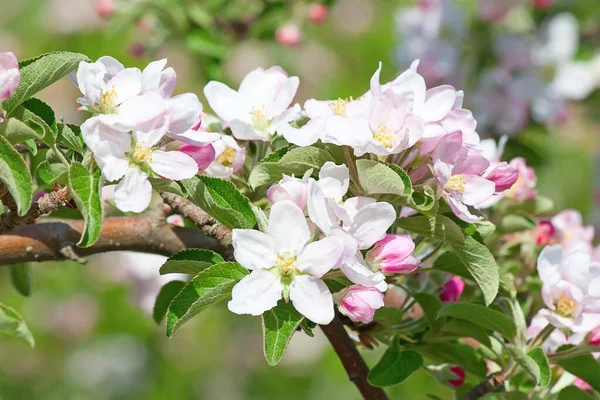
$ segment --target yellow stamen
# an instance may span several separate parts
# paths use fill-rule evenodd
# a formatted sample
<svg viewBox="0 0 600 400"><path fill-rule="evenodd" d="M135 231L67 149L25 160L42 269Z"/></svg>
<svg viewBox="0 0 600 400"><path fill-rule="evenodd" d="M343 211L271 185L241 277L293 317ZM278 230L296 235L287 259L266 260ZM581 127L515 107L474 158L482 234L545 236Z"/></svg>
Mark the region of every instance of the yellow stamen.
<svg viewBox="0 0 600 400"><path fill-rule="evenodd" d="M267 118L265 106L261 105L260 107L253 106L249 113L251 116L251 121L250 125L259 131L263 131L267 129L269 125L270 120Z"/></svg>
<svg viewBox="0 0 600 400"><path fill-rule="evenodd" d="M226 147L226 148L216 159L217 162L226 167L228 167L232 166L236 151L235 149L230 147Z"/></svg>
<svg viewBox="0 0 600 400"><path fill-rule="evenodd" d="M339 97L336 101L329 103L329 106L334 115L343 116L347 115L346 114L346 106L349 101L353 101L352 97L344 99L340 98Z"/></svg>
<svg viewBox="0 0 600 400"><path fill-rule="evenodd" d="M395 136L392 130L385 125L378 125L378 130L373 135L373 139L375 140L388 149L392 148Z"/></svg>
<svg viewBox="0 0 600 400"><path fill-rule="evenodd" d="M450 178L444 187L445 192L446 191L457 191L461 193L463 193L465 189L466 181L464 175L465 174L457 174L459 175L454 175L450 177Z"/></svg>
<svg viewBox="0 0 600 400"><path fill-rule="evenodd" d="M561 316L566 317L571 317L575 311L577 306L577 302L569 297L562 295L555 304L556 308L556 312Z"/></svg>
<svg viewBox="0 0 600 400"><path fill-rule="evenodd" d="M297 256L291 256L290 252L284 252L286 253L279 254L275 262L275 266L279 269L282 275L291 275L296 269L295 264Z"/></svg>
<svg viewBox="0 0 600 400"><path fill-rule="evenodd" d="M113 112L115 98L117 95L114 84L110 90L106 90L102 89L100 95L100 112L106 114Z"/></svg>
<svg viewBox="0 0 600 400"><path fill-rule="evenodd" d="M142 143L137 143L135 149L133 153L133 159L142 163L149 162L152 160L152 150L144 145L143 141Z"/></svg>

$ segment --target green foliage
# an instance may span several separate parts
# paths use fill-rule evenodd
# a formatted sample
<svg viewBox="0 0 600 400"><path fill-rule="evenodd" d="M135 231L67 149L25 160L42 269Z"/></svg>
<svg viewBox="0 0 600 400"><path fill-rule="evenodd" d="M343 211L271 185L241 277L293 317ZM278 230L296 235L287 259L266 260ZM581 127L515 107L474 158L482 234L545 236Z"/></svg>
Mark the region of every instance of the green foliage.
<svg viewBox="0 0 600 400"><path fill-rule="evenodd" d="M438 318L443 317L452 317L468 321L487 329L498 332L508 339L512 340L516 334L516 328L514 324L510 319L500 312L477 304L469 303L451 303L443 306L438 313Z"/></svg>
<svg viewBox="0 0 600 400"><path fill-rule="evenodd" d="M281 300L277 306L262 315L262 321L264 341L264 352L267 363L271 366L277 365L283 356L292 337L304 319L304 318L291 304Z"/></svg>
<svg viewBox="0 0 600 400"><path fill-rule="evenodd" d="M166 328L167 336L171 337L176 330L185 322L202 311L208 306L221 301L229 297L233 286L249 273L248 271L240 265L234 262L223 262L211 266L198 273L173 299L169 305L166 316L167 323Z"/></svg>
<svg viewBox="0 0 600 400"><path fill-rule="evenodd" d="M165 316L167 312L170 303L183 288L186 283L182 281L175 280L167 283L161 289L157 296L153 310L153 318L156 323L159 324Z"/></svg>
<svg viewBox="0 0 600 400"><path fill-rule="evenodd" d="M410 183L410 178L398 166L396 170L377 161L362 159L358 159L356 164L359 182L367 194L394 194L406 197L410 195L412 191L412 186Z"/></svg>
<svg viewBox="0 0 600 400"><path fill-rule="evenodd" d="M30 296L32 292L33 286L33 279L32 268L30 263L26 263L22 264L18 264L7 266L7 271L10 282L17 291L24 296Z"/></svg>
<svg viewBox="0 0 600 400"><path fill-rule="evenodd" d="M556 364L575 376L580 378L586 382L597 391L600 391L600 363L597 362L591 354L567 358L565 358L557 361Z"/></svg>
<svg viewBox="0 0 600 400"><path fill-rule="evenodd" d="M368 378L369 383L374 386L383 387L394 385L402 382L424 365L423 357L416 351L402 349L396 342L388 347L382 357L369 373Z"/></svg>
<svg viewBox="0 0 600 400"><path fill-rule="evenodd" d="M63 182L67 180L68 169L62 162L54 163L45 160L38 164L35 175L40 177L43 182L47 184L51 184L55 182Z"/></svg>
<svg viewBox="0 0 600 400"><path fill-rule="evenodd" d="M8 191L16 202L18 215L22 216L26 214L30 207L33 195L32 179L27 165L21 156L10 144L4 137L0 136L0 153L3 157L0 157L0 179L6 186Z"/></svg>
<svg viewBox="0 0 600 400"><path fill-rule="evenodd" d="M17 311L10 307L0 303L0 334L12 336L20 339L26 342L30 347L34 347L35 343L33 336L22 316Z"/></svg>
<svg viewBox="0 0 600 400"><path fill-rule="evenodd" d="M160 267L160 274L163 275L173 273L196 274L215 264L221 263L225 261L222 256L210 250L202 249L186 249L170 256L166 262Z"/></svg>
<svg viewBox="0 0 600 400"><path fill-rule="evenodd" d="M57 124L57 135L56 140L57 144L61 145L82 155L84 154L84 143L81 135L81 131L79 127L75 125L67 124Z"/></svg>
<svg viewBox="0 0 600 400"><path fill-rule="evenodd" d="M256 218L250 206L250 201L229 181L222 179L203 176L198 176L181 182L189 194L190 198L206 212L224 225L230 228L249 229L253 228L256 223Z"/></svg>
<svg viewBox="0 0 600 400"><path fill-rule="evenodd" d="M443 304L439 297L426 293L416 293L412 295L418 304L419 303L432 330L436 331L443 322L443 320L439 321L437 319L437 315Z"/></svg>
<svg viewBox="0 0 600 400"><path fill-rule="evenodd" d="M527 353L527 356L537 364L539 371L539 379L537 379L538 385L541 387L546 387L550 384L552 377L550 366L549 362L542 348L539 347L534 349Z"/></svg>
<svg viewBox="0 0 600 400"><path fill-rule="evenodd" d="M96 169L93 173L78 162L74 162L70 165L69 176L69 185L73 199L82 215L85 222L84 230L80 240L77 245L80 247L91 247L98 239L102 230L103 210L101 195L102 182L100 170Z"/></svg>

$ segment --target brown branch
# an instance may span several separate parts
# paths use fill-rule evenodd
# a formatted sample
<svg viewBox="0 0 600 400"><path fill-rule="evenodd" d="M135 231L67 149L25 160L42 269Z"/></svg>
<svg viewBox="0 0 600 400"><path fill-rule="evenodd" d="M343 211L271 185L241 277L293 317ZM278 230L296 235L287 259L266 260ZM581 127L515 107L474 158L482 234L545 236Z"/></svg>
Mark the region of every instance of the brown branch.
<svg viewBox="0 0 600 400"><path fill-rule="evenodd" d="M9 211L0 215L0 234L14 230L17 226L30 224L34 223L36 219L45 214L49 214L68 202L67 191L66 187L44 195L37 201L32 203L30 208L25 215L19 216L17 212L17 206L15 201L6 188L4 184L0 182L0 201L7 207Z"/></svg>
<svg viewBox="0 0 600 400"><path fill-rule="evenodd" d="M213 250L221 254L225 253L224 249L216 243L214 239L207 237L199 231L179 227L166 223L164 214L152 213L128 217L116 217L106 218L103 223L102 232L98 241L92 247L72 249L74 254L79 257L105 252L125 250L159 254L167 256L187 248L201 248ZM69 243L78 243L85 223L80 220L48 220L37 224L20 226L11 232L0 235L0 266L33 261L44 261L68 259L76 259L71 255L65 255L63 250ZM168 214L167 206L162 206L160 212Z"/></svg>
<svg viewBox="0 0 600 400"><path fill-rule="evenodd" d="M487 395L500 386L504 384L505 380L505 375L502 373L497 373L492 375L491 375L479 384L471 389L470 391L460 398L460 400L474 400L479 399Z"/></svg>
<svg viewBox="0 0 600 400"><path fill-rule="evenodd" d="M354 383L361 393L364 399L369 400L383 400L388 398L382 388L372 386L368 383L367 378L369 372L369 368L365 363L352 340L348 335L341 321L337 315L329 325L321 325L321 328L332 345L343 365L347 373L350 380Z"/></svg>
<svg viewBox="0 0 600 400"><path fill-rule="evenodd" d="M233 253L233 249L231 235L231 230L217 221L200 208L188 200L172 193L165 192L161 192L164 203L168 205L173 211L191 220L197 226L198 226L205 235L214 238L224 251L223 256L225 260L230 261L234 260Z"/></svg>

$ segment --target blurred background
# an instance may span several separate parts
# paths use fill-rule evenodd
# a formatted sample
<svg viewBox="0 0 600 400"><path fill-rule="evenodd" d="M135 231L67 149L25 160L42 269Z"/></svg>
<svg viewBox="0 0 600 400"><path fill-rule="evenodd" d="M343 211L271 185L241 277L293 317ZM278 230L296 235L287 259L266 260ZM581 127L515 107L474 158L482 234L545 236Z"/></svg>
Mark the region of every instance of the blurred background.
<svg viewBox="0 0 600 400"><path fill-rule="evenodd" d="M475 112L481 137L509 136L505 157L523 156L537 171L539 192L555 200L556 209L574 208L583 213L586 223L599 224L600 177L597 173L600 137L600 0L344 0L323 2L251 0L0 0L0 51L13 51L21 60L54 50L81 52L93 59L111 54L127 66L143 67L150 61L164 57L177 72L176 93L196 92L203 102L202 88L211 79L218 79L236 87L249 70L278 64L301 79L297 100L357 97L364 93L379 61L383 61L382 82L391 80L418 58L429 87L447 83L465 91L465 104ZM28 322L37 342L34 350L13 339L0 339L0 399L291 399L360 398L323 335L315 329L315 338L296 333L281 365L269 369L263 357L260 319L234 315L222 304L199 315L169 339L150 317L155 296L166 280L157 274L164 257L129 253L113 253L93 256L86 267L69 262L34 264L34 294L27 298L20 296L0 274L0 301L18 309ZM78 91L64 78L39 95L68 123L78 123L84 118L75 111ZM425 399L428 393L451 399L451 392L422 370L403 383L389 389L390 398ZM383 349L362 352L371 365L381 356Z"/></svg>

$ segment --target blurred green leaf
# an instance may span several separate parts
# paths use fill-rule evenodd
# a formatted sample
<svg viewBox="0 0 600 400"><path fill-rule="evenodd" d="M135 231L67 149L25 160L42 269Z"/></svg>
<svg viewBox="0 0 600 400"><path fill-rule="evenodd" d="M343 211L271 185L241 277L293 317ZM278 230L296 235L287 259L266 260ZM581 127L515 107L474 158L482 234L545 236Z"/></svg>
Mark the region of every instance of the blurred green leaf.
<svg viewBox="0 0 600 400"><path fill-rule="evenodd" d="M7 271L10 281L13 286L18 292L24 296L30 296L32 292L33 286L33 279L32 268L30 263L25 263L21 264L11 265L7 267Z"/></svg>
<svg viewBox="0 0 600 400"><path fill-rule="evenodd" d="M596 361L592 355L583 355L556 361L556 364L575 376L580 378L586 382L597 391L600 391L600 365L597 360Z"/></svg>
<svg viewBox="0 0 600 400"><path fill-rule="evenodd" d="M17 311L10 307L0 303L0 333L18 338L26 342L30 347L34 347L35 343L34 339L30 330L23 318Z"/></svg>
<svg viewBox="0 0 600 400"><path fill-rule="evenodd" d="M384 387L394 385L404 381L417 370L423 366L424 362L422 357L418 352L410 350L404 350L399 347L397 343L394 343L386 350L382 357L369 373L368 377L368 381L372 386Z"/></svg>
<svg viewBox="0 0 600 400"><path fill-rule="evenodd" d="M487 329L501 333L505 337L512 340L516 334L516 328L513 322L505 315L498 311L481 305L469 303L451 303L443 306L438 313L438 318L443 317L451 317L466 320Z"/></svg>

